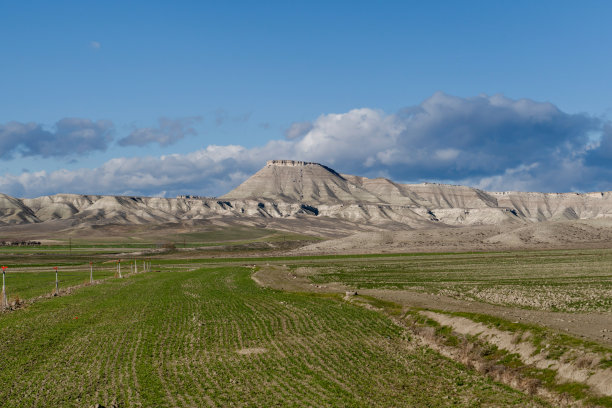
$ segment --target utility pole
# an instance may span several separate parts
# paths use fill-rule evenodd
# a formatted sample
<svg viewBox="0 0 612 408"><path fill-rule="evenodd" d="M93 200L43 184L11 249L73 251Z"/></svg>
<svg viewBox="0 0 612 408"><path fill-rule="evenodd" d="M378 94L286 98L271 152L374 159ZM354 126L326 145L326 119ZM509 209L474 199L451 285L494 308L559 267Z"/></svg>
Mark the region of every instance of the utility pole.
<svg viewBox="0 0 612 408"><path fill-rule="evenodd" d="M118 268L118 272L119 278L122 278L121 269L121 263L120 265L121 260L119 259L117 262Z"/></svg>
<svg viewBox="0 0 612 408"><path fill-rule="evenodd" d="M90 283L93 283L93 262L90 261Z"/></svg>
<svg viewBox="0 0 612 408"><path fill-rule="evenodd" d="M5 287L5 271L7 267L6 266L2 266L2 303L3 301L2 306L4 308L8 306Z"/></svg>

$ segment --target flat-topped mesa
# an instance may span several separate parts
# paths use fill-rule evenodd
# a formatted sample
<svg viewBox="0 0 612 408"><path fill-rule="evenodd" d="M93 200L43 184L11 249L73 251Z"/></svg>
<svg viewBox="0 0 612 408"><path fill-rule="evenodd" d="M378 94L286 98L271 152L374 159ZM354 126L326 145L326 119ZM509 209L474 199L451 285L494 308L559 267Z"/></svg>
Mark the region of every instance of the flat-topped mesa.
<svg viewBox="0 0 612 408"><path fill-rule="evenodd" d="M285 202L304 203L309 205L332 204L362 202L379 203L380 199L374 195L351 183L331 168L318 163L290 160L268 160L265 166L235 189L219 198L237 200L271 200L279 202Z"/></svg>
<svg viewBox="0 0 612 408"><path fill-rule="evenodd" d="M266 163L266 167L272 166L281 167L318 167L324 169L338 177L342 178L344 177L331 168L326 166L319 163L314 162L291 160L268 160Z"/></svg>

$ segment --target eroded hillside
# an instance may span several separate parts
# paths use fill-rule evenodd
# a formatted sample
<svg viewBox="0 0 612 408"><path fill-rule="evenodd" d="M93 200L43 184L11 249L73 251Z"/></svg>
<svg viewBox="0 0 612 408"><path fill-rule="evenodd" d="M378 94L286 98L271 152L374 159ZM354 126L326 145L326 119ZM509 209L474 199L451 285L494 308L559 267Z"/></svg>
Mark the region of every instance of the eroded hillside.
<svg viewBox="0 0 612 408"><path fill-rule="evenodd" d="M164 198L60 194L29 199L21 199L0 194L0 223L6 225L58 222L63 220L71 224L159 224L229 217L233 219L308 219L321 218L341 220L352 224L395 229L417 229L438 227L513 224L517 225L551 221L600 219L612 216L612 192L602 192L581 194L571 193L488 192L471 187L428 183L418 184L401 184L382 178L372 179L350 175L342 175L327 167L316 163L281 160L273 160L234 190L218 198Z"/></svg>

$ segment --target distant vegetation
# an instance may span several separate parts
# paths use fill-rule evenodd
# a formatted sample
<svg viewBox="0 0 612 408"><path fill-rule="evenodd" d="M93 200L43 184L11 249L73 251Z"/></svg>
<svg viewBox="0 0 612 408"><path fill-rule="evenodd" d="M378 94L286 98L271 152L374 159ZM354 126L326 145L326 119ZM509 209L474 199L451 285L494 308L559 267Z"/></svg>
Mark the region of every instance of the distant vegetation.
<svg viewBox="0 0 612 408"><path fill-rule="evenodd" d="M595 311L608 312L612 310L612 250L583 250L579 251L551 251L449 254L442 256L424 256L402 257L401 261L391 260L381 260L364 263L329 263L309 266L318 268L319 272L309 278L316 283L341 282L356 288L382 288L405 289L420 292L444 295L463 300L478 301L500 305L556 311Z"/></svg>
<svg viewBox="0 0 612 408"><path fill-rule="evenodd" d="M544 370L529 366L511 353L487 343L486 338L462 335L422 313L428 312L360 293L367 289L406 290L476 303L516 307L522 310L561 310L571 312L609 312L612 251L604 250L469 253L285 256L273 249L288 243L300 245L314 238L280 232L238 229L159 236L145 244L129 240L93 242L81 240L38 248L3 248L9 301L19 300L16 310L0 313L0 385L2 407L59 406L251 406L518 406L537 407L550 405L531 394L542 388L599 406L612 406L610 398L592 394L583 383L558 383L554 369ZM522 341L552 358L584 352L605 357L585 363L599 370L609 366L610 347L532 325L512 322L488 314L439 312L517 334L517 343ZM326 286L338 281L355 289L360 294L343 297L345 292L322 293L286 292L258 286L249 276L257 269L270 264L295 272L308 269L306 285ZM465 360L446 358L434 350L459 350ZM494 380L510 382L522 377L524 394ZM58 266L60 296L54 297L54 266ZM117 279L117 259L121 257L124 279ZM142 273L144 259L152 263L152 272ZM156 248L155 242L170 242L174 247ZM95 285L88 284L92 260ZM130 274L134 260L138 262L138 274Z"/></svg>
<svg viewBox="0 0 612 408"><path fill-rule="evenodd" d="M0 241L0 247L9 246L13 247L16 246L40 246L42 242L36 241Z"/></svg>

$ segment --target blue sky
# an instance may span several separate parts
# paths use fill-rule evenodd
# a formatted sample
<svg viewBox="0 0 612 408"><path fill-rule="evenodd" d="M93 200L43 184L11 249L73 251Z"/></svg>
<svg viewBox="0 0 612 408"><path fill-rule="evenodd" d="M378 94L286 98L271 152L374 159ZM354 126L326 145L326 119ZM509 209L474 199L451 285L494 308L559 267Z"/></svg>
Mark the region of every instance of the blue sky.
<svg viewBox="0 0 612 408"><path fill-rule="evenodd" d="M609 124L612 107L612 54L608 50L612 35L610 2L529 1L413 2L338 1L144 2L0 1L0 192L22 197L59 193L174 195L182 193L220 195L237 185L271 158L291 158L324 162L339 171L374 177L383 176L402 182L438 181L467 184L483 188L558 191L612 190L612 128Z"/></svg>

